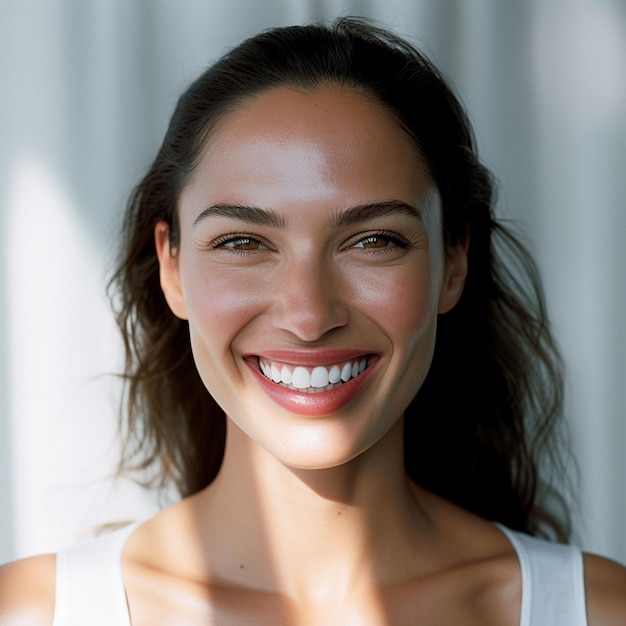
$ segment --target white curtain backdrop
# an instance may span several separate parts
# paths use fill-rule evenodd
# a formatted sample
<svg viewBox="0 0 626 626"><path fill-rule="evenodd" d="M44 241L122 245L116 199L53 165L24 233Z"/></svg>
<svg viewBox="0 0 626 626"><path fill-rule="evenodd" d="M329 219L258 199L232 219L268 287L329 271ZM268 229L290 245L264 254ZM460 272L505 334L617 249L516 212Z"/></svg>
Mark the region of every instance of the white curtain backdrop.
<svg viewBox="0 0 626 626"><path fill-rule="evenodd" d="M482 155L500 181L499 214L515 220L540 262L554 326L567 366L567 411L581 482L576 495L578 539L585 548L626 562L626 4L621 0L264 0L0 0L0 561L56 549L80 539L99 523L146 515L158 505L130 483L110 480L116 457L117 382L108 374L120 370L120 347L104 293L115 250L115 233L125 199L154 156L178 94L207 64L243 38L267 27L350 14L371 16L414 40L450 78L471 114Z"/></svg>

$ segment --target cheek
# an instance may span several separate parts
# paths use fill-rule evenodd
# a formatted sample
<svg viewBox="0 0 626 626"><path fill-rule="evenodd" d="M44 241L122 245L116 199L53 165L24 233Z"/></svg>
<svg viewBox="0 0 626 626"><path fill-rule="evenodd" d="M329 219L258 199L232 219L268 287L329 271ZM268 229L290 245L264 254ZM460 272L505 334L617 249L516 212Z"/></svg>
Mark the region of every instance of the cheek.
<svg viewBox="0 0 626 626"><path fill-rule="evenodd" d="M208 270L200 266L190 264L184 273L183 287L190 331L191 345L198 370L209 391L217 398L215 381L226 375L232 380L237 374L235 363L231 358L232 343L237 335L256 315L264 298L265 290L259 282L245 272L228 271L221 268Z"/></svg>
<svg viewBox="0 0 626 626"><path fill-rule="evenodd" d="M376 321L377 325L385 330L387 335L410 343L418 339L436 318L437 304L435 281L426 268L406 267L395 271L376 273L367 276L366 280L353 284L353 291L362 311L368 316Z"/></svg>
<svg viewBox="0 0 626 626"><path fill-rule="evenodd" d="M392 353L392 371L394 378L386 386L384 401L388 404L385 412L389 415L398 415L403 412L410 401L418 392L430 368L434 351L437 325L438 293L438 277L436 271L431 271L430 263L423 263L402 270L364 285L361 294L361 308L388 339Z"/></svg>
<svg viewBox="0 0 626 626"><path fill-rule="evenodd" d="M250 313L263 299L263 289L261 283L248 273L213 267L210 270L192 262L184 273L183 288L185 295L185 301L191 325L201 328L205 328L215 334L224 334L225 327L236 327L241 317Z"/></svg>

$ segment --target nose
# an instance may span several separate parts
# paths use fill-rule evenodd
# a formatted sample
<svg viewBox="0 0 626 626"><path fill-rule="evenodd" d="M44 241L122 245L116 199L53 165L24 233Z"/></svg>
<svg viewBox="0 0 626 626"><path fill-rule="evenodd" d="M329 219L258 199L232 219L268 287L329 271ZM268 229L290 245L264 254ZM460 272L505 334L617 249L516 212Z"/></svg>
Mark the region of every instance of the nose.
<svg viewBox="0 0 626 626"><path fill-rule="evenodd" d="M301 341L312 342L319 340L331 331L347 325L349 318L349 310L346 297L347 293L339 272L329 263L309 258L303 258L290 261L275 277L274 292L273 323L275 327L290 333Z"/></svg>

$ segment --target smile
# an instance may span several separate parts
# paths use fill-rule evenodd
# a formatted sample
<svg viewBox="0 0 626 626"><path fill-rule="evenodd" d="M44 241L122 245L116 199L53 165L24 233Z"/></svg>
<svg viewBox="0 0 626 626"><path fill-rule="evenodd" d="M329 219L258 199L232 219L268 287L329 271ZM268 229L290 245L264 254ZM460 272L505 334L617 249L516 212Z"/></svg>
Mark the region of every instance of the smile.
<svg viewBox="0 0 626 626"><path fill-rule="evenodd" d="M359 376L367 367L367 358L363 358L350 360L328 366L320 365L311 368L299 365L295 366L259 358L259 367L264 376L271 381L287 388L305 393L314 394L334 389Z"/></svg>

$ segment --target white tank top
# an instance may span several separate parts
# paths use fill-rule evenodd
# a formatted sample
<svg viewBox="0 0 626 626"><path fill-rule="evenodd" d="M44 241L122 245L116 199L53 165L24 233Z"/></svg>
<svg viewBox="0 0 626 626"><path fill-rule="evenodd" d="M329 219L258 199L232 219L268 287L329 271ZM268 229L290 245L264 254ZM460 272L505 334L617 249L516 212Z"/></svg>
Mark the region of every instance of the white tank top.
<svg viewBox="0 0 626 626"><path fill-rule="evenodd" d="M58 552L55 612L53 626L131 626L122 576L121 555L126 540L138 524L133 524L95 539L85 545ZM582 552L577 548L548 542L515 532L496 524L509 539L516 551L521 565L522 583L522 596L520 626L587 626Z"/></svg>

